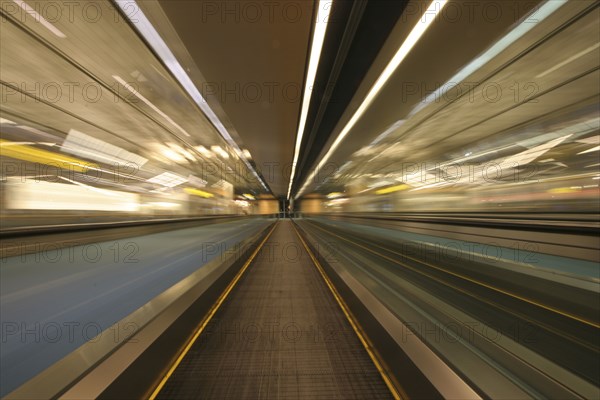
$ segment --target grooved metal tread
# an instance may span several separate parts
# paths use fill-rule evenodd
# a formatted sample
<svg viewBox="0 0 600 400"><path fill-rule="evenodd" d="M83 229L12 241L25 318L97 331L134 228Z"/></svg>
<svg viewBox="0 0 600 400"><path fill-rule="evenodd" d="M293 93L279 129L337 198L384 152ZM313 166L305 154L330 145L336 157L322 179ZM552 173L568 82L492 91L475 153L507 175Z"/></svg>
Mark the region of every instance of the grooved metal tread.
<svg viewBox="0 0 600 400"><path fill-rule="evenodd" d="M290 221L280 221L271 236L218 311L156 397L162 399L387 399L392 397L382 378L297 237Z"/></svg>

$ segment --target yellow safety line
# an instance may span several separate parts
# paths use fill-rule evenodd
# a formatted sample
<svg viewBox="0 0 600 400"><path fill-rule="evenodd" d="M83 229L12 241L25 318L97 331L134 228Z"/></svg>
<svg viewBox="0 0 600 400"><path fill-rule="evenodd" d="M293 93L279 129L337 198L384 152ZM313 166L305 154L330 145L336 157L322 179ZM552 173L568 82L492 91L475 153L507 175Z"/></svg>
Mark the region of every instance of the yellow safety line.
<svg viewBox="0 0 600 400"><path fill-rule="evenodd" d="M407 255L398 253L392 250L382 248L381 246L375 245L374 246L400 256L405 257L419 263L429 266L429 267L468 281L522 301L558 314L596 328L600 328L600 324L555 308L541 304L535 301L495 287L468 277L436 266L421 260L416 259ZM316 228L362 248L370 252L388 260L396 264L401 265L419 273L428 276L436 281L443 282L421 271L401 263L394 259L386 256L358 243L345 238L325 229L313 224ZM447 282L443 284L450 286Z"/></svg>
<svg viewBox="0 0 600 400"><path fill-rule="evenodd" d="M400 400L403 398L398 391L399 389L395 386L380 362L379 358L374 351L362 329L350 312L347 306L333 285L320 264L292 222L292 225L297 235L305 249L340 307L343 313L349 322L359 339L391 393L395 400ZM404 398L408 398L408 396L403 392Z"/></svg>
<svg viewBox="0 0 600 400"><path fill-rule="evenodd" d="M277 221L267 235L242 267L241 269L217 300L207 315L197 329L193 337L189 341L164 377L149 397L150 400L154 400L191 348L197 339L201 334L212 318L239 280L245 271L274 231L277 224Z"/></svg>

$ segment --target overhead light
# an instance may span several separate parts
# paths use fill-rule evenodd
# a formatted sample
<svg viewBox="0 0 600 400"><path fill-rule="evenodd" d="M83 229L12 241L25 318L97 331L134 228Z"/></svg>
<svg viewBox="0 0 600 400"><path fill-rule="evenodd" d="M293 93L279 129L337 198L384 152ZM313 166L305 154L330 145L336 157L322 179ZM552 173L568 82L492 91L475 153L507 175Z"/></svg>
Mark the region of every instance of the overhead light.
<svg viewBox="0 0 600 400"><path fill-rule="evenodd" d="M205 180L197 177L193 175L189 175L188 178L188 182L193 185L199 187L204 187L206 186L208 182Z"/></svg>
<svg viewBox="0 0 600 400"><path fill-rule="evenodd" d="M249 207L249 205L250 205L248 201L244 200L235 200L235 203L240 206L245 207Z"/></svg>
<svg viewBox="0 0 600 400"><path fill-rule="evenodd" d="M229 159L229 153L228 153L219 146L211 146L211 149L212 151L220 156L225 159Z"/></svg>
<svg viewBox="0 0 600 400"><path fill-rule="evenodd" d="M170 195L172 194L168 192L169 187L162 187L157 189L151 190L148 192L153 193L164 195Z"/></svg>
<svg viewBox="0 0 600 400"><path fill-rule="evenodd" d="M61 149L66 152L98 161L106 163L118 163L116 164L130 163L135 164L138 168L143 166L148 160L145 158L114 145L88 135L74 129L70 129L66 138L62 144Z"/></svg>
<svg viewBox="0 0 600 400"><path fill-rule="evenodd" d="M383 180L375 182L374 182L367 185L371 189L385 186L393 184L394 182L387 180Z"/></svg>
<svg viewBox="0 0 600 400"><path fill-rule="evenodd" d="M12 142L4 142L0 143L0 146L4 147L7 146L27 145L33 145L37 144L48 145L53 146L54 144L45 143L31 142L14 142L10 141Z"/></svg>
<svg viewBox="0 0 600 400"><path fill-rule="evenodd" d="M162 111L134 88L120 77L116 75L112 75L113 79L114 79L122 85L130 92L140 99L152 109L160 115L167 121L187 137L192 136L186 131L170 117Z"/></svg>
<svg viewBox="0 0 600 400"><path fill-rule="evenodd" d="M405 190L410 188L411 187L405 184L400 184L402 185L398 185L385 188L375 191L375 194L379 195L392 193L395 192Z"/></svg>
<svg viewBox="0 0 600 400"><path fill-rule="evenodd" d="M194 157L194 155L188 151L186 150L184 150L184 156L190 161L197 161L196 157Z"/></svg>
<svg viewBox="0 0 600 400"><path fill-rule="evenodd" d="M118 196L123 192L118 192L110 190L99 188L80 182L67 178L63 176L58 176L59 179L63 180L75 185L86 188L88 190L98 193L105 194L111 196Z"/></svg>
<svg viewBox="0 0 600 400"><path fill-rule="evenodd" d="M577 143L590 144L599 144L600 142L600 135L595 135L597 136L594 136L586 138L576 140ZM596 128L597 130L598 122L596 119Z"/></svg>
<svg viewBox="0 0 600 400"><path fill-rule="evenodd" d="M411 191L415 191L432 188L434 187L443 186L451 184L451 183L444 181L440 182L439 182L426 185L411 189Z"/></svg>
<svg viewBox="0 0 600 400"><path fill-rule="evenodd" d="M141 7L137 4L135 0L115 0L116 4L120 7L124 14L132 25L135 26L139 33L150 45L160 59L190 96L197 105L216 128L219 133L227 143L233 147L236 151L241 152L240 148L231 136L223 124L210 107L195 85L159 34L142 11ZM260 184L265 190L269 190L267 186L263 180L247 159L243 158L243 161L247 167L255 176ZM136 11L135 16L130 12L133 7Z"/></svg>
<svg viewBox="0 0 600 400"><path fill-rule="evenodd" d="M331 192L333 193L329 193L326 197L329 199L334 199L340 197L342 197L344 194L340 192Z"/></svg>
<svg viewBox="0 0 600 400"><path fill-rule="evenodd" d="M7 209L64 210L71 211L75 210L88 211L133 212L140 211L139 194L118 191L104 190L89 190L94 188L71 180L72 184L40 181L20 180L15 180L16 185L11 185L10 190L11 195L6 197L3 207ZM59 178L66 180L63 176Z"/></svg>
<svg viewBox="0 0 600 400"><path fill-rule="evenodd" d="M578 191L570 187L559 187L557 188L548 189L546 192L554 194L567 194L572 193Z"/></svg>
<svg viewBox="0 0 600 400"><path fill-rule="evenodd" d="M390 134L396 130L400 127L405 123L405 120L399 120L394 123L378 136L370 143L370 147L371 146L375 145L383 140Z"/></svg>
<svg viewBox="0 0 600 400"><path fill-rule="evenodd" d="M429 104L437 99L441 98L442 94L455 87L457 83L462 82L470 75L482 67L523 36L543 20L568 2L566 0L554 0L546 2L538 8L535 8L530 17L526 18L512 30L498 41L491 47L468 64L435 91L428 96L421 102L409 113L409 117L415 114Z"/></svg>
<svg viewBox="0 0 600 400"><path fill-rule="evenodd" d="M435 0L430 5L419 20L375 82L358 108L344 127L327 152L307 179L302 187L295 197L300 196L313 179L317 172L324 165L335 150L367 109L393 73L409 53L431 24L436 20L437 16L446 4L448 0Z"/></svg>
<svg viewBox="0 0 600 400"><path fill-rule="evenodd" d="M324 40L329 18L330 11L332 7L331 1L325 0L320 0L318 4L318 10L315 22L311 44L311 49L306 77L300 117L296 139L295 148L288 188L287 198L289 199L290 195L301 145L311 99L312 93Z"/></svg>
<svg viewBox="0 0 600 400"><path fill-rule="evenodd" d="M161 152L161 153L169 159L173 161L178 163L186 161L185 156L184 158L181 154L174 150L168 147L162 147Z"/></svg>
<svg viewBox="0 0 600 400"><path fill-rule="evenodd" d="M255 198L252 194L246 193L242 195L244 197L250 200L255 200Z"/></svg>
<svg viewBox="0 0 600 400"><path fill-rule="evenodd" d="M16 124L16 123L10 120L3 118L0 117L0 124Z"/></svg>
<svg viewBox="0 0 600 400"><path fill-rule="evenodd" d="M97 164L92 163L62 154L40 149L26 145L18 144L6 140L0 139L0 145L2 156L43 164L84 173L99 167Z"/></svg>
<svg viewBox="0 0 600 400"><path fill-rule="evenodd" d="M213 152L209 150L205 147L201 145L197 146L195 146L195 149L206 158L211 158L214 156Z"/></svg>
<svg viewBox="0 0 600 400"><path fill-rule="evenodd" d="M169 172L165 172L147 180L146 182L159 184L166 187L174 187L187 181L187 179L178 175Z"/></svg>
<svg viewBox="0 0 600 400"><path fill-rule="evenodd" d="M196 161L196 157L194 157L194 155L188 151L184 149L182 149L181 152L182 155L188 160L193 162Z"/></svg>
<svg viewBox="0 0 600 400"><path fill-rule="evenodd" d="M348 161L344 163L338 170L338 172L340 172L344 170L350 166L352 162L353 161Z"/></svg>
<svg viewBox="0 0 600 400"><path fill-rule="evenodd" d="M211 193L201 190L193 188L187 187L183 189L185 193L205 198L211 198L215 196Z"/></svg>
<svg viewBox="0 0 600 400"><path fill-rule="evenodd" d="M167 143L167 146L172 150L176 152L182 156L186 159L190 161L196 161L196 159L191 153L180 146L176 144L171 143Z"/></svg>
<svg viewBox="0 0 600 400"><path fill-rule="evenodd" d="M508 166L515 165L520 166L528 164L558 145L571 136L573 134L570 134L551 140L543 144L536 146L532 148L516 154L505 158L498 162L500 166Z"/></svg>
<svg viewBox="0 0 600 400"><path fill-rule="evenodd" d="M597 151L600 150L600 146L596 146L596 147L591 148L587 150L577 153L578 155L581 154L585 154L591 152Z"/></svg>
<svg viewBox="0 0 600 400"><path fill-rule="evenodd" d="M595 50L600 47L600 43L596 43L596 44L589 47L559 63L555 65L549 69L537 75L536 78L541 78L557 70L579 58L585 55L590 52Z"/></svg>
<svg viewBox="0 0 600 400"><path fill-rule="evenodd" d="M60 38L66 38L66 35L52 24L48 21L25 2L21 0L13 0L13 2L23 9L26 13L33 17L34 20L39 23L55 35Z"/></svg>
<svg viewBox="0 0 600 400"><path fill-rule="evenodd" d="M148 206L166 208L180 208L182 204L171 202L149 202L141 205L144 206Z"/></svg>
<svg viewBox="0 0 600 400"><path fill-rule="evenodd" d="M332 200L331 201L330 199L329 204L333 206L336 205L347 203L350 199L348 198L337 198Z"/></svg>

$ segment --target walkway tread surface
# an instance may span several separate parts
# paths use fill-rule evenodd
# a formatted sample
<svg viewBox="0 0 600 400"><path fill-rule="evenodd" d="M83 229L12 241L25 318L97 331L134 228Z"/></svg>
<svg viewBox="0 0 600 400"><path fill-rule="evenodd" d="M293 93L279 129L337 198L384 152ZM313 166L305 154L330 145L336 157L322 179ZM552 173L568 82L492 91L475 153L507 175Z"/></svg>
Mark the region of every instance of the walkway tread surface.
<svg viewBox="0 0 600 400"><path fill-rule="evenodd" d="M273 233L210 322L159 393L157 398L166 399L388 399L392 397L379 373L298 238L290 221L279 221Z"/></svg>

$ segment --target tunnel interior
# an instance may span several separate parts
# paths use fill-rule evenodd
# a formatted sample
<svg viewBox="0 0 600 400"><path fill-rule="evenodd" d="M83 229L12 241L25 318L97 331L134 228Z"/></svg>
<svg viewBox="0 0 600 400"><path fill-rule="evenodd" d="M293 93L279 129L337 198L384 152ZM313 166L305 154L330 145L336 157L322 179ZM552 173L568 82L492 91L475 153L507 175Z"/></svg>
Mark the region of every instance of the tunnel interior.
<svg viewBox="0 0 600 400"><path fill-rule="evenodd" d="M329 0L231 1L169 0L1 0L0 5L0 398L5 399L85 398L280 399L433 399L600 398L600 20L596 1Z"/></svg>

